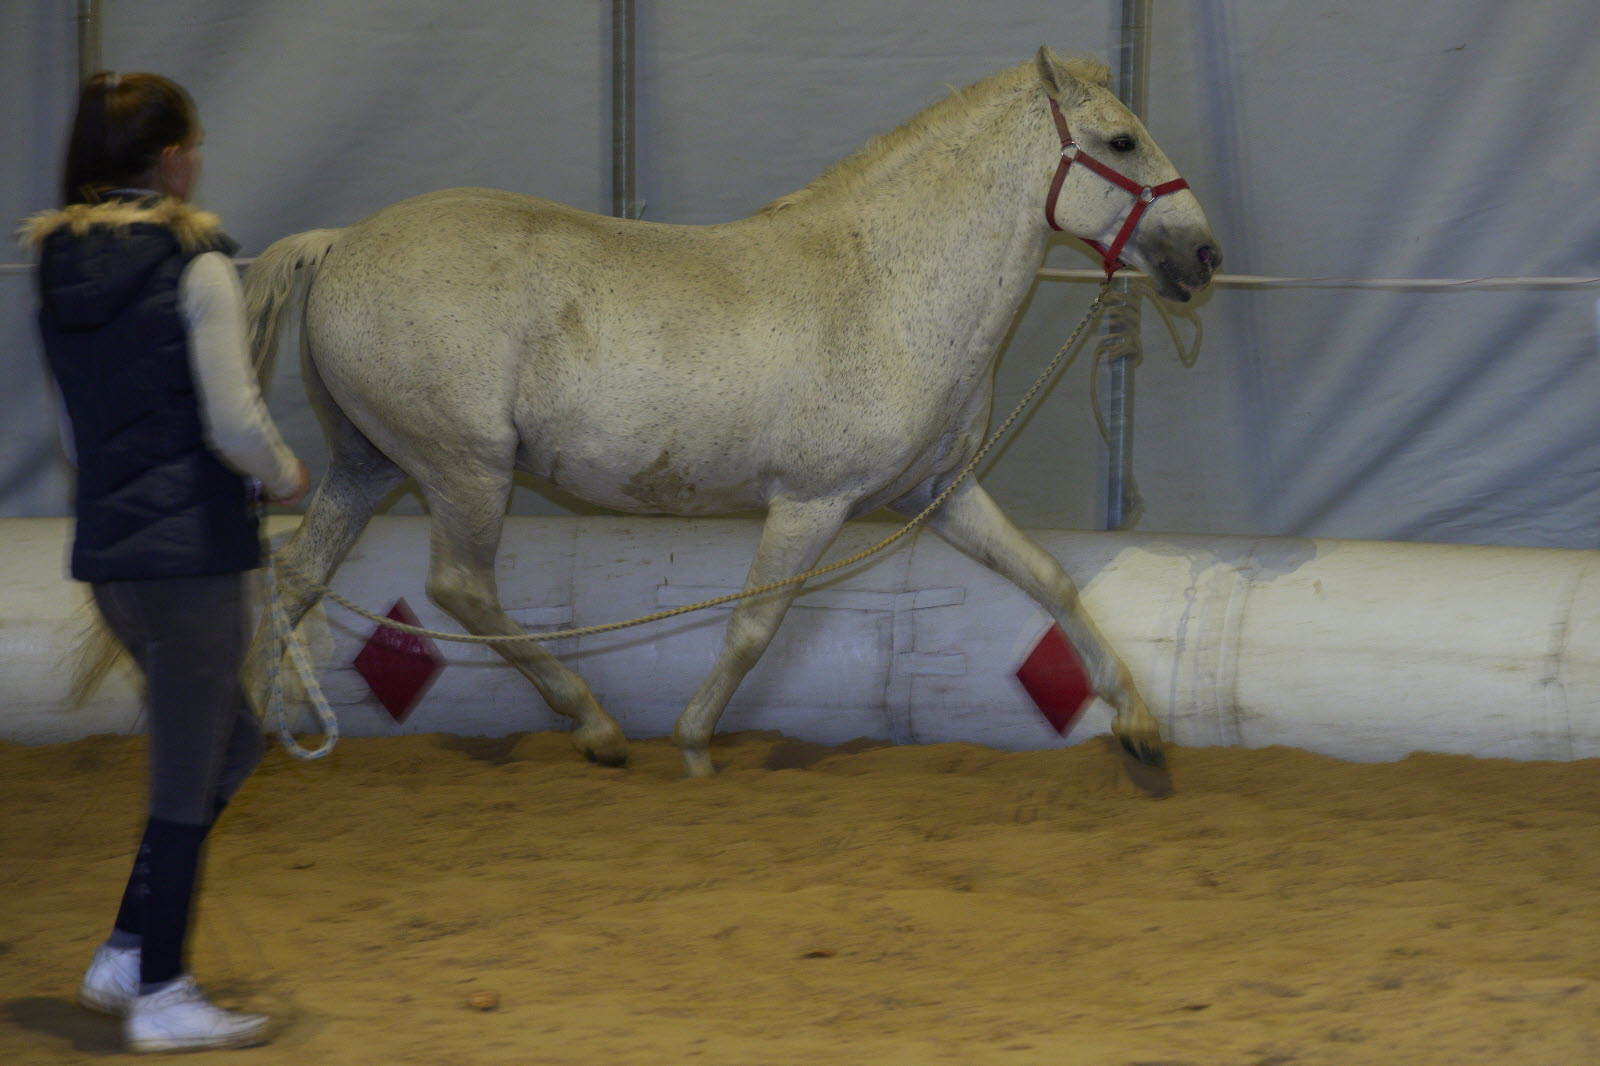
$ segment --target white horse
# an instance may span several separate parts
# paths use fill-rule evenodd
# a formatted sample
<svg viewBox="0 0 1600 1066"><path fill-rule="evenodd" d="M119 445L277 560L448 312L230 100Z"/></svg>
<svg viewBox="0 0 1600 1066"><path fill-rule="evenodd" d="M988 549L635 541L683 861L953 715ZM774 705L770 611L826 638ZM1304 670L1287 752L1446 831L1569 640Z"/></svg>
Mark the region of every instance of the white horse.
<svg viewBox="0 0 1600 1066"><path fill-rule="evenodd" d="M258 360L273 346L279 312L294 291L305 292L300 330L307 388L324 424L331 463L296 534L283 550L278 591L293 623L306 613L385 495L409 475L418 483L432 517L429 597L475 635L521 632L497 601L494 562L514 470L523 470L602 508L693 516L761 507L767 516L747 588L794 576L812 568L847 519L886 506L911 515L935 497L973 456L988 424L996 350L1042 263L1053 225L1116 250L1170 299L1185 300L1208 283L1221 257L1199 203L1135 117L1106 89L1106 68L1041 49L1033 62L995 74L945 99L750 218L722 225L678 226L621 220L510 192L453 188L397 203L345 229L309 231L272 244L251 267L245 285ZM1054 559L1018 531L984 490L968 478L928 522L934 531L1029 592L1066 631L1126 748L1151 764L1163 758L1159 730L1121 663L1080 608L1076 588ZM725 704L770 642L799 586L742 600L732 613L719 657L675 727L690 776L714 773L708 745ZM582 679L535 642L496 646L558 712L575 719L574 743L600 763L623 763L627 741ZM272 642L262 630L246 664L246 688L260 707Z"/></svg>

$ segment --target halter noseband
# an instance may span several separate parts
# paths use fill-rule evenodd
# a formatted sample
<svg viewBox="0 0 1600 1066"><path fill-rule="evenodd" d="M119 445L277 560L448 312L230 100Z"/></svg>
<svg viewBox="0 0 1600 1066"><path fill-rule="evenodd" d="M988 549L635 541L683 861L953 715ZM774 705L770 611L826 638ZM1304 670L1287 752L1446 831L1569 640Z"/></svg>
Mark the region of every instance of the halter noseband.
<svg viewBox="0 0 1600 1066"><path fill-rule="evenodd" d="M1109 248L1094 240L1082 239L1101 254L1107 280L1123 265L1119 257L1143 214L1157 198L1189 187L1188 183L1180 177L1153 187L1140 185L1083 151L1073 140L1065 119L1056 101L1052 97L1049 101L1052 115L1062 143L1061 155L1049 192L1045 209L1046 220L1053 230L1062 231L1054 217L1056 201L1068 171L1074 162L1078 162L1106 180L1130 193L1134 198L1133 206Z"/></svg>

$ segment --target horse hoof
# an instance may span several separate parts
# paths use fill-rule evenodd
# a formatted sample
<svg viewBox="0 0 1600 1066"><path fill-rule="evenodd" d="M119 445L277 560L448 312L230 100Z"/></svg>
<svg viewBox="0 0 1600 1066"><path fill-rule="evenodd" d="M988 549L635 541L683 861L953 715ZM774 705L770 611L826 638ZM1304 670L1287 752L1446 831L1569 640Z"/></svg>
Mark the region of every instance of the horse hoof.
<svg viewBox="0 0 1600 1066"><path fill-rule="evenodd" d="M573 737L573 743L588 761L607 767L622 767L627 764L628 752L626 739L621 735L620 730L607 730L597 739L576 732Z"/></svg>
<svg viewBox="0 0 1600 1066"><path fill-rule="evenodd" d="M604 753L590 748L582 748L585 757L589 762L606 767L621 768L626 766L628 759L626 750L618 752L609 751Z"/></svg>
<svg viewBox="0 0 1600 1066"><path fill-rule="evenodd" d="M708 751L702 750L690 750L686 749L682 752L685 764L685 773L687 778L710 778L715 776L717 771Z"/></svg>
<svg viewBox="0 0 1600 1066"><path fill-rule="evenodd" d="M1125 753L1143 765L1159 770L1166 769L1166 757L1164 747L1158 742L1141 741L1119 736L1118 740Z"/></svg>
<svg viewBox="0 0 1600 1066"><path fill-rule="evenodd" d="M1174 789L1170 773L1167 769L1164 751L1159 745L1152 747L1131 742L1127 739L1119 737L1117 749L1124 772L1135 785L1148 794L1157 797L1165 797L1171 795Z"/></svg>

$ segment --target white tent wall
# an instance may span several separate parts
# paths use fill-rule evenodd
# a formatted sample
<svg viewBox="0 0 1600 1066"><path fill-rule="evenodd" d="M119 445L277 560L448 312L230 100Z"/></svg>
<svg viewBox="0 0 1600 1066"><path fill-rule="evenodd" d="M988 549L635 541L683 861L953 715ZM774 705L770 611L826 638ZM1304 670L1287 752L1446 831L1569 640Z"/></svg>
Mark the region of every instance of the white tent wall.
<svg viewBox="0 0 1600 1066"><path fill-rule="evenodd" d="M61 149L68 116L68 98L77 68L75 31L69 5L38 0L8 0L0 9L0 220L13 221L56 202ZM20 266L25 257L9 241L0 255L0 325L0 467L0 516L65 513L69 489L68 470L62 458L48 398L51 392L39 352L34 323L34 292L31 277Z"/></svg>
<svg viewBox="0 0 1600 1066"><path fill-rule="evenodd" d="M1156 128L1164 138L1199 133L1182 154L1184 170L1204 195L1234 271L1270 275L1425 277L1600 275L1600 216L1585 207L1600 179L1600 43L1584 30L1593 9L1578 1L1507 5L1458 0L1431 4L1311 3L1162 5L1150 63ZM1207 348L1197 372L1181 373L1164 360L1146 360L1139 399L1141 474L1150 502L1145 528L1256 529L1345 537L1591 547L1600 546L1600 370L1595 341L1596 287L1564 292L1224 292L1205 309ZM1194 450L1219 453L1196 462Z"/></svg>
<svg viewBox="0 0 1600 1066"><path fill-rule="evenodd" d="M1593 274L1600 257L1600 216L1585 211L1585 192L1600 186L1600 53L1587 0L1508 5L1482 0L1404 6L1370 0L1153 4L1148 124L1205 201L1234 272L1291 275L1447 276ZM1150 530L1595 547L1600 526L1600 378L1592 289L1553 293L1375 293L1344 290L1260 291L1222 288L1201 308L1206 331L1199 366L1181 369L1153 311L1145 310L1146 358L1138 373L1134 463ZM451 184L493 184L605 211L609 203L609 4L601 2L211 2L105 0L104 65L168 72L194 91L208 130L201 202L221 213L249 256L289 232L344 224L399 198ZM806 4L639 2L639 194L652 221L702 223L745 215L956 86L1028 57L1038 44L1114 57L1118 12L1110 0L1063 3L835 0ZM0 154L0 205L15 218L50 205L76 68L71 4L11 0L0 37L8 150ZM1100 448L1088 406L1089 361L1080 357L984 473L985 483L1025 526L1094 526ZM0 400L0 516L64 514L68 497L31 320L31 283L15 271L0 276L0 350L8 385ZM1020 319L1001 366L996 406L1009 406L1089 302L1088 284L1042 280ZM295 447L320 467L321 443L292 366L280 361L270 400ZM582 507L523 488L512 509L537 514ZM1089 256L1063 243L1050 264L1085 267Z"/></svg>

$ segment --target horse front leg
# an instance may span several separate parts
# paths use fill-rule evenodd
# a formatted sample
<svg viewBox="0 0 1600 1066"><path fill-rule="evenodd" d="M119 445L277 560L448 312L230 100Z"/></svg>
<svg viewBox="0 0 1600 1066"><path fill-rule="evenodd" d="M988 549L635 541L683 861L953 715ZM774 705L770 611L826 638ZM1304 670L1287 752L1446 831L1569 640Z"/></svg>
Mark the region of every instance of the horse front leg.
<svg viewBox="0 0 1600 1066"><path fill-rule="evenodd" d="M1015 526L984 489L969 480L929 518L929 526L945 540L1017 585L1045 608L1059 624L1084 665L1096 693L1115 709L1112 730L1124 747L1143 764L1160 767L1165 761L1159 726L1136 689L1127 670L1081 607L1078 589L1057 561ZM893 505L903 513L914 513L927 503L908 498Z"/></svg>
<svg viewBox="0 0 1600 1066"><path fill-rule="evenodd" d="M711 670L675 725L674 738L682 753L689 777L710 777L716 772L708 749L716 723L739 684L764 653L801 586L796 584L738 601L729 620L721 652ZM771 505L745 585L746 590L798 575L813 566L836 536L848 512L848 503L841 500L794 502L780 499Z"/></svg>

